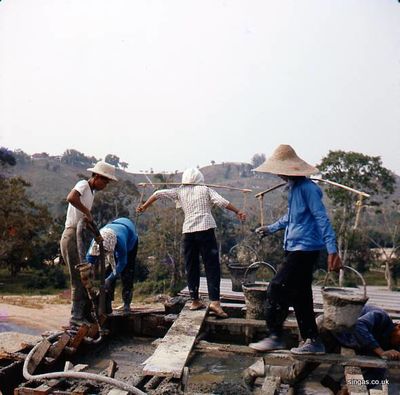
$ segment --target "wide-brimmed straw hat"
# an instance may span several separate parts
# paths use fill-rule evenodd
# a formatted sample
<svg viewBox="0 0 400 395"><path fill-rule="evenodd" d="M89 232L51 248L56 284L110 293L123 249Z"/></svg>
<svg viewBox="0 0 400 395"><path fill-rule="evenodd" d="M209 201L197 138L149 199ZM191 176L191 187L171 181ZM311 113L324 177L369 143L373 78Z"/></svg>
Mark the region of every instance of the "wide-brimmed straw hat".
<svg viewBox="0 0 400 395"><path fill-rule="evenodd" d="M317 168L310 165L300 158L297 155L294 149L289 145L279 145L275 150L272 155L262 164L254 170L260 172L266 172L278 175L295 176L310 176L319 173L319 170Z"/></svg>
<svg viewBox="0 0 400 395"><path fill-rule="evenodd" d="M93 168L88 168L87 170L100 175L114 181L117 181L117 178L115 176L115 167L112 165L108 163L103 161L98 161Z"/></svg>

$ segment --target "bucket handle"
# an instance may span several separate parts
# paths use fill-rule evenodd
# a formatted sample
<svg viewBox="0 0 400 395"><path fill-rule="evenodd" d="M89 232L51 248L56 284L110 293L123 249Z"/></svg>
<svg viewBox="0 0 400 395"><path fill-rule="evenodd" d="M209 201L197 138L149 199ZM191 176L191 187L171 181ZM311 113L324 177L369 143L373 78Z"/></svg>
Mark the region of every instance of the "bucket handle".
<svg viewBox="0 0 400 395"><path fill-rule="evenodd" d="M362 276L360 272L359 272L355 269L349 266L344 265L340 270L342 270L346 269L351 271L355 273L361 280L363 286L364 292L364 298L368 297L367 296L366 287L366 283L363 276ZM328 271L325 277L323 284L322 289L324 289L330 273L332 272Z"/></svg>
<svg viewBox="0 0 400 395"><path fill-rule="evenodd" d="M256 269L260 268L260 264L264 265L270 269L274 274L274 275L276 274L276 270L271 264L264 261L257 261L248 266L248 267L245 272L243 280L244 285L246 282L246 280L247 274L249 270L250 269L255 267Z"/></svg>
<svg viewBox="0 0 400 395"><path fill-rule="evenodd" d="M251 251L258 259L258 255L255 249L246 244L242 243L243 244L239 243L231 247L228 253L229 256L232 252L233 251L239 247L244 247Z"/></svg>

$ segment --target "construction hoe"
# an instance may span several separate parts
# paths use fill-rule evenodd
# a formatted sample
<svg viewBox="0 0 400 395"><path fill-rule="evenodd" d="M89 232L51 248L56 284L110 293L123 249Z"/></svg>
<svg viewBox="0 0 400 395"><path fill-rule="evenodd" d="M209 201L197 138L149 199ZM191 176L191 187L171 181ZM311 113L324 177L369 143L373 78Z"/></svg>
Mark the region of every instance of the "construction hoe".
<svg viewBox="0 0 400 395"><path fill-rule="evenodd" d="M100 334L104 332L103 325L106 320L106 302L105 273L105 255L103 243L100 233L94 222L88 222L83 219L78 222L76 234L77 238L77 246L80 262L76 267L79 270L81 281L87 292L89 299L91 302L93 315L98 326ZM94 272L93 267L90 263L86 262L86 250L83 238L83 234L86 229L93 233L95 239L99 246L100 271L99 275L100 283L99 288L95 287L93 283L94 277Z"/></svg>

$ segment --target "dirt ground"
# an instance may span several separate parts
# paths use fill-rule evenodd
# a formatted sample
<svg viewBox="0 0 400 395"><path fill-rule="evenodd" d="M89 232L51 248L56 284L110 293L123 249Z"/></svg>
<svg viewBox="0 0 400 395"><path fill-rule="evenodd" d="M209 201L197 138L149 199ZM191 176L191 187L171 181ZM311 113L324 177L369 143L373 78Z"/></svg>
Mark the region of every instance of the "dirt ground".
<svg viewBox="0 0 400 395"><path fill-rule="evenodd" d="M16 296L0 296L0 323L7 324L12 324L44 331L51 331L60 330L62 326L68 323L70 312L70 306L69 301L58 296Z"/></svg>

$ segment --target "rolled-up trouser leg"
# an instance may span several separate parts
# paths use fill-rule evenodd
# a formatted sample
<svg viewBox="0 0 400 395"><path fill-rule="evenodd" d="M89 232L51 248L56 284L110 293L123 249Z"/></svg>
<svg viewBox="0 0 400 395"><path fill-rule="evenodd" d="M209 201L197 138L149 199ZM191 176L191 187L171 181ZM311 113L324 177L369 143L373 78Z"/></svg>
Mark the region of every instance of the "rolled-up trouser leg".
<svg viewBox="0 0 400 395"><path fill-rule="evenodd" d="M68 267L70 276L71 290L71 300L72 304L71 309L71 318L75 320L82 320L90 317L90 302L86 290L81 282L79 270L74 267L79 264L79 257L77 249L76 228L66 228L63 233L60 242L61 252L62 256Z"/></svg>

